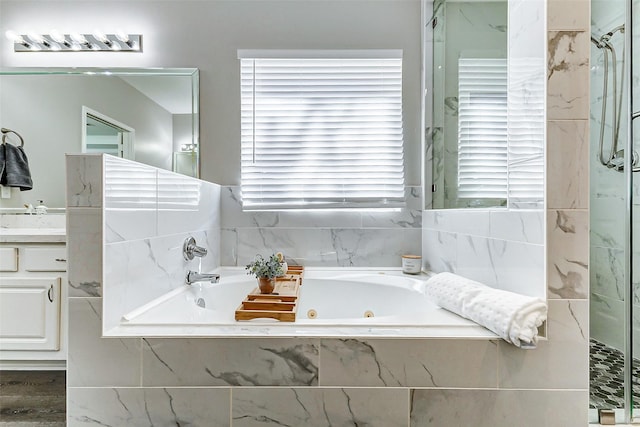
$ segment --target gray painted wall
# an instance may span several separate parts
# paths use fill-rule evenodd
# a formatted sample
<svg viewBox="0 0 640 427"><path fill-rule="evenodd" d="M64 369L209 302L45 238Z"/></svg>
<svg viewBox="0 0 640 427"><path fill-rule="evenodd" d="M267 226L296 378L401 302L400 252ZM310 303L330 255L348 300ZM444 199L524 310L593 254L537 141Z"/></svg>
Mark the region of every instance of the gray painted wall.
<svg viewBox="0 0 640 427"><path fill-rule="evenodd" d="M200 77L202 179L224 185L240 185L240 89L237 49L257 48L306 49L342 49L404 49L404 74L403 97L407 185L420 185L421 152L420 147L420 90L421 10L419 0L345 0L261 1L252 0L180 1L55 1L3 0L0 4L0 28L48 33L54 22L60 32L84 31L90 32L97 27L108 33L118 27L130 32L143 34L144 53L138 54L127 53L13 54L11 45L4 37L0 42L0 64L7 67L26 66L155 67L196 67L201 70Z"/></svg>
<svg viewBox="0 0 640 427"><path fill-rule="evenodd" d="M138 161L167 169L171 169L172 137L172 117L170 113L120 79L96 76L61 75L49 76L12 76L0 76L0 122L2 126L16 131L23 136L34 186L33 190L24 192L13 189L11 199L0 199L0 208L20 208L26 203L37 204L37 200L43 200L47 206L61 208L65 206L64 189L65 184L64 153L80 153L82 136L82 105L95 110L135 129L135 157Z"/></svg>

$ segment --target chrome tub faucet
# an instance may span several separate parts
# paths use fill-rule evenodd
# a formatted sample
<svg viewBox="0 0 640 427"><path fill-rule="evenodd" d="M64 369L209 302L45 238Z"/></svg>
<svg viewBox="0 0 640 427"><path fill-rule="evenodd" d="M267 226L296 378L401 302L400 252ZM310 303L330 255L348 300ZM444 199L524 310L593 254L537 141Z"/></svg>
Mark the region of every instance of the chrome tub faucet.
<svg viewBox="0 0 640 427"><path fill-rule="evenodd" d="M194 257L204 257L208 252L206 248L198 246L194 238L189 236L183 243L183 256L186 261L194 260Z"/></svg>
<svg viewBox="0 0 640 427"><path fill-rule="evenodd" d="M211 283L218 283L220 278L220 274L210 273L199 273L192 270L188 271L184 282L188 285L192 285L194 283L202 281L208 281Z"/></svg>

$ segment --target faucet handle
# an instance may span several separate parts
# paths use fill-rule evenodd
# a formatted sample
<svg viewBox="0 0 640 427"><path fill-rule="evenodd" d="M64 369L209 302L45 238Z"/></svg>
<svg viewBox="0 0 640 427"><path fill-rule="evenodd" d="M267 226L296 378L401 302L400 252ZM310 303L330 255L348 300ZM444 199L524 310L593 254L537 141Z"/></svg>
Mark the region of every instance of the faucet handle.
<svg viewBox="0 0 640 427"><path fill-rule="evenodd" d="M203 257L208 253L207 249L199 246L198 247L195 240L193 237L189 237L184 241L183 248L183 255L185 260L188 261L192 260L196 257Z"/></svg>

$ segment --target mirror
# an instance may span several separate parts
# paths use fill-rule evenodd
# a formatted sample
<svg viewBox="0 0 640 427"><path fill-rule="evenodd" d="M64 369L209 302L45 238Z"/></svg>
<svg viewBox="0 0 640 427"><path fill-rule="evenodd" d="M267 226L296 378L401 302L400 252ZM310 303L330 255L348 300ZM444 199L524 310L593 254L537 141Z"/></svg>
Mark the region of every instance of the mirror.
<svg viewBox="0 0 640 427"><path fill-rule="evenodd" d="M33 181L33 190L22 192L12 187L10 198L0 198L0 209L22 211L24 205L42 200L49 208L65 208L65 153L102 152L130 159L157 167L197 177L199 169L198 69L18 69L0 69L0 125L18 133L24 138L24 147ZM7 141L16 143L10 134Z"/></svg>
<svg viewBox="0 0 640 427"><path fill-rule="evenodd" d="M506 0L469 1L438 0L434 2L432 57L433 61L433 89L432 138L433 142L432 201L434 209L506 206L507 193L507 36L508 4Z"/></svg>

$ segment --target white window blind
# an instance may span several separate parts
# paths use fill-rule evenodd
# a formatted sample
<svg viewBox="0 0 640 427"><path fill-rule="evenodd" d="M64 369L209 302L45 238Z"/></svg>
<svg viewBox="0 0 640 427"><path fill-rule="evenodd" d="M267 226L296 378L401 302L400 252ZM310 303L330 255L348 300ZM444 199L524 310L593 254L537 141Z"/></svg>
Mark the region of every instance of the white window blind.
<svg viewBox="0 0 640 427"><path fill-rule="evenodd" d="M200 200L200 183L195 179L166 171L161 171L149 166L106 155L104 164L105 186L105 207L111 210L177 210L190 211L197 210Z"/></svg>
<svg viewBox="0 0 640 427"><path fill-rule="evenodd" d="M459 58L458 91L459 102L458 115L458 198L506 199L508 192L507 113L507 59L469 58Z"/></svg>
<svg viewBox="0 0 640 427"><path fill-rule="evenodd" d="M322 51L309 51L289 53L262 51L239 51L241 66L241 179L243 210L279 209L374 208L398 207L404 205L404 176L402 110L402 60L400 51L368 56L361 51L349 58L349 51L332 52Z"/></svg>

